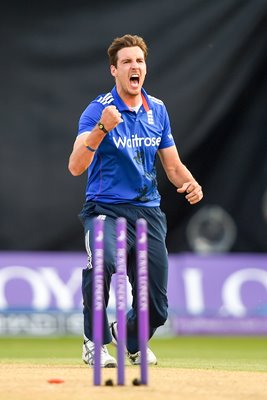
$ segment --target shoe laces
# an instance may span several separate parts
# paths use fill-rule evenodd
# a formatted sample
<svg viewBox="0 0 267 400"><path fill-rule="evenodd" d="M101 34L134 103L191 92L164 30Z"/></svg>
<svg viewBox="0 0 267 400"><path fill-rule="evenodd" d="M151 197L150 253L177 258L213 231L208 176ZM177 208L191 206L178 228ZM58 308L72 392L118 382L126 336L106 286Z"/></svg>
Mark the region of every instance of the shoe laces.
<svg viewBox="0 0 267 400"><path fill-rule="evenodd" d="M135 361L138 357L140 354L139 350L138 352L137 352L133 354L132 354L128 352L128 356L131 360Z"/></svg>
<svg viewBox="0 0 267 400"><path fill-rule="evenodd" d="M108 351L106 345L102 345L101 348L104 353L108 354Z"/></svg>

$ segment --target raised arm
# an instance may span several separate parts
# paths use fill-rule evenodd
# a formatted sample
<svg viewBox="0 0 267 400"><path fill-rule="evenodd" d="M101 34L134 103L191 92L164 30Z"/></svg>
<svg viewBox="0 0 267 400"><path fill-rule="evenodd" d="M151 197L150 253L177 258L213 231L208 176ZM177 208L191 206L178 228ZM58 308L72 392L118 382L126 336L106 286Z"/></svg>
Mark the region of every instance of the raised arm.
<svg viewBox="0 0 267 400"><path fill-rule="evenodd" d="M95 152L106 135L104 131L99 128L97 123L96 126L89 132L85 132L77 137L74 143L73 149L71 154L69 160L68 168L72 175L77 176L82 174L90 165L93 160ZM103 111L100 120L106 131L108 132L118 125L121 121L122 123L121 115L115 106L111 105L106 107Z"/></svg>
<svg viewBox="0 0 267 400"><path fill-rule="evenodd" d="M179 156L176 146L172 146L158 151L161 162L169 180L173 183L176 188L178 193L188 193L185 197L191 205L198 203L203 197L202 189L198 182L195 179L190 172L182 162Z"/></svg>

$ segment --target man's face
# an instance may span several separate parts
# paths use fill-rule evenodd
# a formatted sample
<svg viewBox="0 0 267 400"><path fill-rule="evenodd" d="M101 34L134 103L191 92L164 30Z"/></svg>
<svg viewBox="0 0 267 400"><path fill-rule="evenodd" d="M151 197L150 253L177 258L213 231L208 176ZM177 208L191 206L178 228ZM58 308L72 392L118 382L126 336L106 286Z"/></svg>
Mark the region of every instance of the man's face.
<svg viewBox="0 0 267 400"><path fill-rule="evenodd" d="M146 73L146 64L143 52L140 47L136 46L137 47L127 47L119 50L117 54L118 58L117 62L117 66L111 65L111 73L115 78L117 89L122 98L125 96L136 96L140 94L143 83L145 79Z"/></svg>

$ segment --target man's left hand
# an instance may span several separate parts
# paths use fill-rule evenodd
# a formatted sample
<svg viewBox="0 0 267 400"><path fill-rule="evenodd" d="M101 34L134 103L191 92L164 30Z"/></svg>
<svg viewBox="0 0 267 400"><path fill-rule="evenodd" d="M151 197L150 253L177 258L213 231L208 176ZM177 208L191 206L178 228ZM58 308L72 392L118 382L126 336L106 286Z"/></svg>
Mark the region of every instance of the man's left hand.
<svg viewBox="0 0 267 400"><path fill-rule="evenodd" d="M187 200L191 205L195 204L200 201L203 197L202 187L196 181L193 181L189 182L185 182L182 186L182 187L177 189L177 192L180 193L187 193L185 197Z"/></svg>

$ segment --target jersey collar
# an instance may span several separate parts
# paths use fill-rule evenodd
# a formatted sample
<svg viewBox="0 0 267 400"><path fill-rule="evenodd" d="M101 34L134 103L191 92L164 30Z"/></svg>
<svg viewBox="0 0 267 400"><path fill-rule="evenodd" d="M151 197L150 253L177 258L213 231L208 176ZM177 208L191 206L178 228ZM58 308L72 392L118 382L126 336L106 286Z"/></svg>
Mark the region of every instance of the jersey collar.
<svg viewBox="0 0 267 400"><path fill-rule="evenodd" d="M118 94L116 87L115 85L111 91L111 92L114 99L114 102L119 111L129 111L129 107L125 104ZM144 89L143 87L141 90L142 102L142 104L146 112L148 112L152 107L151 108L151 103L149 99L148 95Z"/></svg>

